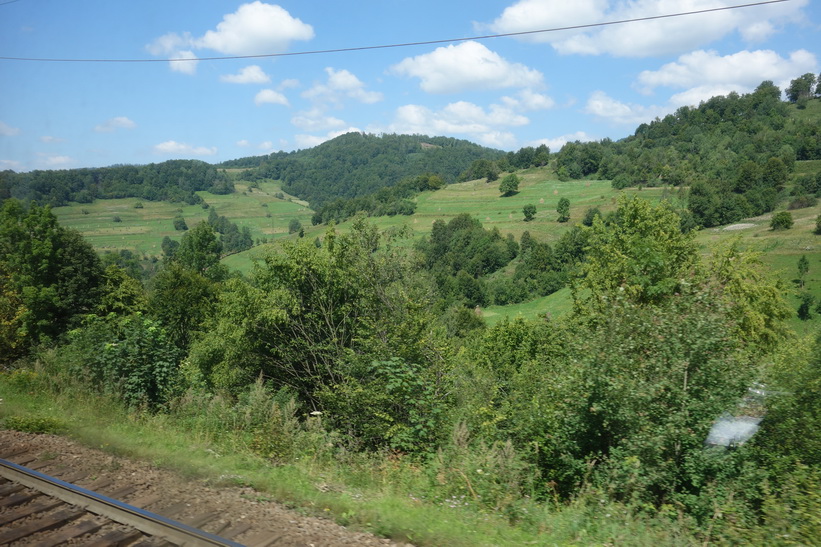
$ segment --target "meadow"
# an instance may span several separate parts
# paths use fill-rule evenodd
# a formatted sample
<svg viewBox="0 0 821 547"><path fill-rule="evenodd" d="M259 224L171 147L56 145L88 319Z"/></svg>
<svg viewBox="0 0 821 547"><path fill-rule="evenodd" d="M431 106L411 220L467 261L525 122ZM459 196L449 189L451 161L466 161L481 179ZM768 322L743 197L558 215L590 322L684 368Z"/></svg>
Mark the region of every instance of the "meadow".
<svg viewBox="0 0 821 547"><path fill-rule="evenodd" d="M568 230L580 223L589 208L597 207L603 214L615 209L619 193L637 194L650 201L669 200L677 206L684 206L677 188L633 188L619 191L612 189L610 181L594 180L559 181L551 169L544 167L517 172L521 181L518 192L510 196L501 196L498 181L473 180L418 195L416 214L378 217L370 219L382 230L403 227L412 229L412 241L428 235L435 220L447 221L465 212L479 219L485 228L496 228L503 234L513 234L517 241L525 230L539 240L553 244ZM200 205L172 204L127 198L54 208L54 212L64 226L78 229L99 252L129 249L142 255L159 256L162 237L181 238L183 232L174 229L172 219L180 214L190 227L206 219L209 212ZM770 214L744 220L736 225L700 230L696 240L704 254L734 238L740 238L743 248L761 253L761 261L782 280L790 303L798 307L797 261L805 254L811 263L804 288L821 302L821 247L818 236L813 233L821 205L791 211L795 224L791 230L775 231L770 230ZM204 191L198 193L208 205L240 226L248 226L255 240L272 242L297 235L288 233L288 224L295 218L303 225L305 238L322 237L328 226L311 226L312 212L304 201L286 195L280 200L281 188L276 181L267 181L254 188L242 182L236 183L236 193L218 196ZM546 313L556 317L569 312L572 304L568 288L554 294L524 303L505 306L492 306L482 311L487 324L493 324L506 317L536 318ZM244 252L225 257L222 261L232 269L247 273L255 260L269 249L269 245L261 245ZM797 162L794 177L819 172L821 160ZM570 220L566 223L557 222L556 205L563 196L570 201ZM814 327L816 320L802 321L796 317L791 320L791 327L802 333ZM527 204L535 204L537 212L533 220L525 222L522 209ZM336 228L347 232L349 221ZM122 222L113 222L116 215Z"/></svg>

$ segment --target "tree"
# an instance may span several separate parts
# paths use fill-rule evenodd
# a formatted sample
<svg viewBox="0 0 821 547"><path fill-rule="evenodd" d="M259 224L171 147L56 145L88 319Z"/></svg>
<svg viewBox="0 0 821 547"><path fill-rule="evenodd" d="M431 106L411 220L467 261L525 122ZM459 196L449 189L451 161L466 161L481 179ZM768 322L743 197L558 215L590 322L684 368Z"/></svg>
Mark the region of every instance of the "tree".
<svg viewBox="0 0 821 547"><path fill-rule="evenodd" d="M531 204L528 204L523 207L524 221L531 221L535 216L537 210L535 205Z"/></svg>
<svg viewBox="0 0 821 547"><path fill-rule="evenodd" d="M600 210L596 207L591 207L593 208L588 208L582 221L582 224L589 227L593 225L593 221L597 216L601 216Z"/></svg>
<svg viewBox="0 0 821 547"><path fill-rule="evenodd" d="M150 306L153 314L166 328L170 339L179 349L187 350L196 333L201 331L206 320L211 317L216 304L217 294L213 283L198 272L183 267L178 263L171 263L155 276L150 301Z"/></svg>
<svg viewBox="0 0 821 547"><path fill-rule="evenodd" d="M217 240L214 230L208 222L201 222L184 234L174 255L176 261L184 267L215 281L223 279L226 273L225 267L219 263L223 245Z"/></svg>
<svg viewBox="0 0 821 547"><path fill-rule="evenodd" d="M773 214L770 225L772 230L784 230L792 228L793 224L793 219L791 213L787 211L781 211Z"/></svg>
<svg viewBox="0 0 821 547"><path fill-rule="evenodd" d="M54 338L76 323L76 318L93 310L99 301L103 276L101 261L92 247L77 231L61 227L49 206L41 207L32 202L26 209L18 200L10 199L4 202L0 212L0 275L6 276L3 292L11 310L23 310L19 318L16 311L10 313L19 324L17 347L26 348Z"/></svg>
<svg viewBox="0 0 821 547"><path fill-rule="evenodd" d="M815 226L814 234L819 235L821 235L821 214L819 215L818 215L816 219Z"/></svg>
<svg viewBox="0 0 821 547"><path fill-rule="evenodd" d="M806 292L802 292L799 296L800 300L800 304L797 310L797 314L798 318L804 321L808 320L812 318L812 307L814 303L815 299L813 295Z"/></svg>
<svg viewBox="0 0 821 547"><path fill-rule="evenodd" d="M813 73L807 73L797 78L792 80L789 86L786 90L786 94L789 101L795 103L802 99L811 99L815 91L816 77Z"/></svg>
<svg viewBox="0 0 821 547"><path fill-rule="evenodd" d="M184 231L188 230L188 227L183 217L179 216L178 216L173 219L173 223L175 230L180 231Z"/></svg>
<svg viewBox="0 0 821 547"><path fill-rule="evenodd" d="M596 217L592 227L588 228L587 257L581 267L581 276L571 286L576 311L605 311L618 299L641 304L658 304L677 292L691 279L699 263L698 252L694 242L695 232L681 233L680 218L667 204L652 205L642 198L621 196L614 223L605 224L600 217Z"/></svg>
<svg viewBox="0 0 821 547"><path fill-rule="evenodd" d="M302 230L302 226L299 220L295 218L290 220L288 229L288 233L291 234L297 233L301 231Z"/></svg>
<svg viewBox="0 0 821 547"><path fill-rule="evenodd" d="M805 277L809 270L809 262L806 255L802 255L797 264L799 279L799 284L802 289L805 284Z"/></svg>
<svg viewBox="0 0 821 547"><path fill-rule="evenodd" d="M564 197L559 200L558 205L556 210L559 214L557 221L562 223L568 221L570 217L569 213L570 209L570 203L568 198Z"/></svg>
<svg viewBox="0 0 821 547"><path fill-rule="evenodd" d="M503 196L510 196L518 192L518 189L520 181L516 174L510 173L504 177L500 184L499 189Z"/></svg>

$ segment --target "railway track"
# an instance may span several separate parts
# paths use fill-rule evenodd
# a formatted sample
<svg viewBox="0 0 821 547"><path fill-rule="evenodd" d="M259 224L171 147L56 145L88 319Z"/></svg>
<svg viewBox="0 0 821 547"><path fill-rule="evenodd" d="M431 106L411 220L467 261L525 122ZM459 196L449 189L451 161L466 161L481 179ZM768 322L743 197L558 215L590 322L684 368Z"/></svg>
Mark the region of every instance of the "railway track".
<svg viewBox="0 0 821 547"><path fill-rule="evenodd" d="M42 547L65 544L103 546L158 546L175 545L198 546L242 546L233 539L241 535L250 539L247 545L267 545L277 540L270 533L253 535L249 525L242 523L231 525L217 511L185 516L186 502L163 504L159 496L140 497L135 487L116 485L66 471L60 479L37 471L49 467L49 460L41 460L33 453L4 454L0 450L0 516L0 546L35 545ZM157 505L156 513L144 508ZM173 519L178 515L184 515L178 520Z"/></svg>

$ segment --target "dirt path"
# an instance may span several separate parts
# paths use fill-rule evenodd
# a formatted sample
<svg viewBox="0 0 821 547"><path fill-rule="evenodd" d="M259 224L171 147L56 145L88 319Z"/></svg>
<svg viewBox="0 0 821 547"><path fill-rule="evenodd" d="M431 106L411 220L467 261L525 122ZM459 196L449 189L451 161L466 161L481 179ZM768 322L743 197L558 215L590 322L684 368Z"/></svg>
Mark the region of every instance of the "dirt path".
<svg viewBox="0 0 821 547"><path fill-rule="evenodd" d="M191 481L144 463L114 456L82 446L66 438L50 435L34 435L0 429L0 446L4 452L19 446L37 454L40 460L45 459L52 463L39 471L49 474L67 470L88 473L94 480L105 479L112 481L111 491L121 486L134 485L138 490L122 501L144 500L159 495L163 498L156 505L164 508L181 502L186 505L185 512L175 517L178 521L185 516L217 511L223 520L236 524L247 523L251 528L248 532L236 538L238 542L258 545L321 546L353 545L362 546L398 545L388 540L365 533L351 531L327 519L305 516L274 502L264 501L264 496L250 488L231 487L217 488L209 486L200 481ZM146 509L156 511L155 505L149 505Z"/></svg>

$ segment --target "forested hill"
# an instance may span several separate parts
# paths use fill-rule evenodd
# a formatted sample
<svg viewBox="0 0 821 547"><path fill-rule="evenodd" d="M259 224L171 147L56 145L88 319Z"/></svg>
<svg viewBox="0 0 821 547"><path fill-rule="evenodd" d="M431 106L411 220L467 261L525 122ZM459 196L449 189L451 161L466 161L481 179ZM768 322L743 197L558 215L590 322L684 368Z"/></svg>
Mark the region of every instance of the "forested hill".
<svg viewBox="0 0 821 547"><path fill-rule="evenodd" d="M96 199L135 197L151 201L185 202L192 204L201 202L201 198L194 192L205 190L218 194L227 194L233 192L233 183L225 172L208 163L197 160L170 160L162 163L143 165L122 165L109 167L62 170L38 170L22 173L7 171L0 172L0 202L11 197L25 201L34 200L42 204L61 206L70 202L89 203Z"/></svg>
<svg viewBox="0 0 821 547"><path fill-rule="evenodd" d="M781 90L771 82L765 81L752 93L740 95L736 93L714 97L695 107L681 107L674 113L638 127L634 134L622 140L567 144L556 156L556 167L560 179L592 177L613 181L613 187L674 185L690 187L689 207L697 224L707 227L735 222L740 219L772 211L797 161L821 159L821 112L818 99L812 99L812 92L803 98L790 87L787 91L788 102L781 101ZM821 190L814 182L797 186L799 190L811 195Z"/></svg>
<svg viewBox="0 0 821 547"><path fill-rule="evenodd" d="M359 133L348 133L309 149L288 153L282 152L259 158L245 158L224 163L220 167L250 167L241 178L252 181L266 178L282 180L284 191L309 201L314 209L333 199L357 197L374 193L381 188L393 186L404 179L430 173L438 175L450 184L477 159L495 160L504 157L504 152L480 146L469 141L452 138L389 134L379 136Z"/></svg>

